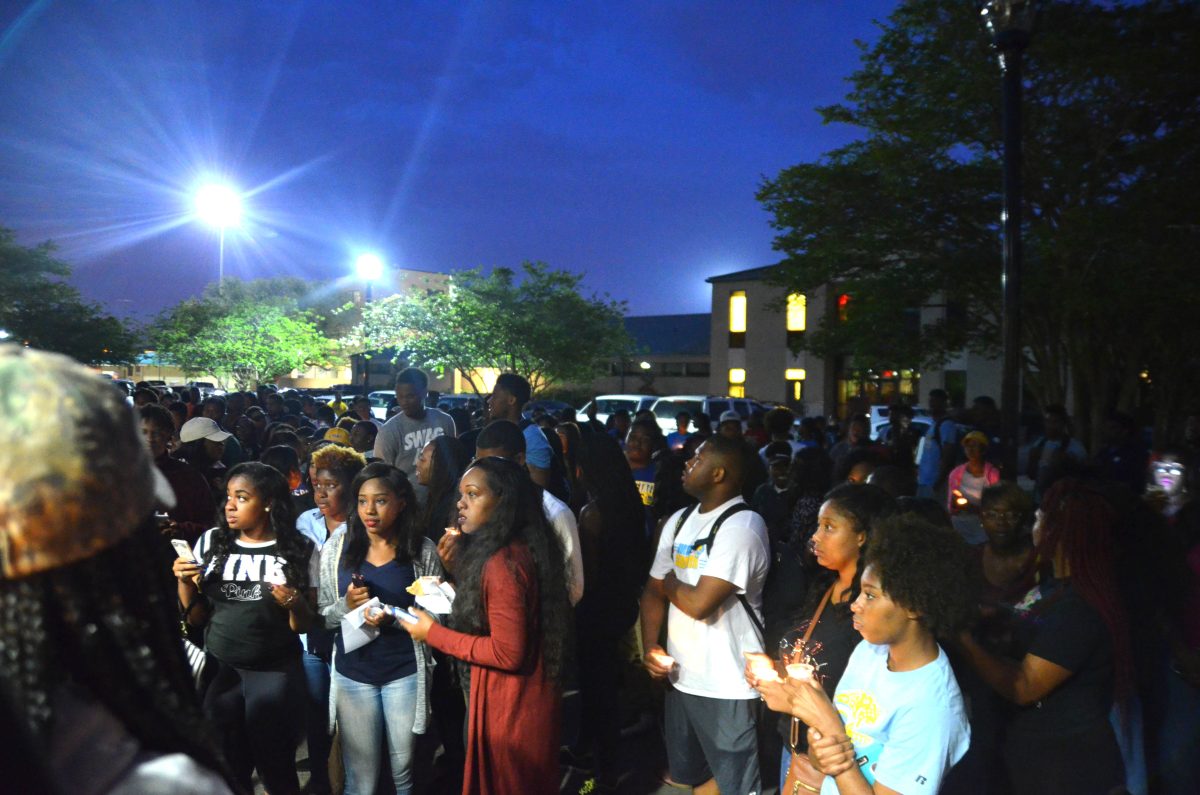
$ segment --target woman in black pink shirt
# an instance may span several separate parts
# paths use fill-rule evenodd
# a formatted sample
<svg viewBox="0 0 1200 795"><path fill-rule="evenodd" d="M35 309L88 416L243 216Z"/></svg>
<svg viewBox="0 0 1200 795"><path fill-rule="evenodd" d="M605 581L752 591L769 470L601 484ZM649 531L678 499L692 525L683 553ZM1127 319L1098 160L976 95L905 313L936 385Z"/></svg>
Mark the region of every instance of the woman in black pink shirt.
<svg viewBox="0 0 1200 795"><path fill-rule="evenodd" d="M314 619L318 560L312 543L298 532L288 483L278 471L256 461L235 466L229 473L225 506L218 526L202 535L193 552L198 564L180 556L174 563L179 598L189 624L206 627L204 645L218 666L204 697L204 710L222 736L226 757L247 792L256 767L266 789L274 795L299 793L294 756L304 724L305 688L298 634L308 629Z"/></svg>

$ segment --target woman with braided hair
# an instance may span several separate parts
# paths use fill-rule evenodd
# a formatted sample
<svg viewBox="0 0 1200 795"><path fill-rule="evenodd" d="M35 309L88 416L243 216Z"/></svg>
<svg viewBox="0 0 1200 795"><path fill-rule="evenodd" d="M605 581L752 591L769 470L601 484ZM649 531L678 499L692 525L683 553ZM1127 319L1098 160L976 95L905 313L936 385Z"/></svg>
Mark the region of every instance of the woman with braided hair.
<svg viewBox="0 0 1200 795"><path fill-rule="evenodd" d="M288 481L276 469L255 461L234 466L227 480L227 497L219 525L202 535L191 558L179 557L172 566L178 581L178 595L189 625L205 627L205 647L218 666L204 697L204 711L222 735L226 757L247 790L255 767L270 795L299 793L294 757L305 722L305 684L299 636L315 622L319 559L312 541L299 533Z"/></svg>
<svg viewBox="0 0 1200 795"><path fill-rule="evenodd" d="M13 346L1 346L0 355L0 495L0 691L4 691L3 733L6 755L1 788L16 792L58 791L83 794L125 792L229 793L231 788L202 716L180 638L174 591L161 563L164 541L158 531L154 508L174 504L169 486L157 473L135 424L135 416L112 386L67 358ZM25 749L43 757L14 758L14 738L29 740ZM55 400L29 400L35 394L55 395Z"/></svg>

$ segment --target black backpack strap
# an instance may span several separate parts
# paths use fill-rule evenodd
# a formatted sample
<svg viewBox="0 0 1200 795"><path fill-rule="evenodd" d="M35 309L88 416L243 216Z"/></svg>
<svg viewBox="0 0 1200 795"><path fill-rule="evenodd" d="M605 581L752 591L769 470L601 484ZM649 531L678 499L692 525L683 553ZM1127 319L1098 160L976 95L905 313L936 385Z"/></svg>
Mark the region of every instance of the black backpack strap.
<svg viewBox="0 0 1200 795"><path fill-rule="evenodd" d="M683 510L676 523L672 539L673 543L676 539L682 527L690 516L697 508L699 504L692 504Z"/></svg>
<svg viewBox="0 0 1200 795"><path fill-rule="evenodd" d="M724 522L733 515L752 508L747 504L742 502L727 508L717 519L708 535L703 539L698 540L693 546L693 551L705 546L711 552L717 533ZM744 593L735 594L750 618L759 635L760 639L765 639L765 628L753 610ZM686 508L676 523L674 538L677 538L679 532L689 516L693 513L697 506L693 505Z"/></svg>

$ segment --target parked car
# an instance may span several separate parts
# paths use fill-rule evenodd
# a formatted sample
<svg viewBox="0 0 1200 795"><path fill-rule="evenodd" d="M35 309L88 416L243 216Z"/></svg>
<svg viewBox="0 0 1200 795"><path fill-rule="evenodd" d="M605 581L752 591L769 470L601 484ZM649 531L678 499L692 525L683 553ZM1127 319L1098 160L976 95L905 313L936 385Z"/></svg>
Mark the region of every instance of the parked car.
<svg viewBox="0 0 1200 795"><path fill-rule="evenodd" d="M188 388L194 388L198 389L202 398L206 398L215 395L225 395L226 391L218 388L214 383L203 381L189 381L185 386Z"/></svg>
<svg viewBox="0 0 1200 795"><path fill-rule="evenodd" d="M131 397L135 390L135 385L133 381L126 379L113 379L111 383L115 387L124 393L126 397Z"/></svg>
<svg viewBox="0 0 1200 795"><path fill-rule="evenodd" d="M554 400L539 399L530 401L526 406L523 415L527 419L532 418L533 412L539 409L544 412L553 415L557 421L561 412L565 410L575 412L574 408L565 402Z"/></svg>
<svg viewBox="0 0 1200 795"><path fill-rule="evenodd" d="M659 398L651 407L657 422L664 433L670 433L676 430L675 416L682 411L687 411L693 418L702 412L709 416L714 431L719 423L720 415L726 411L733 410L739 414L743 422L749 418L754 411L768 411L769 407L751 399L724 396L686 395L673 395Z"/></svg>
<svg viewBox="0 0 1200 795"><path fill-rule="evenodd" d="M590 401L577 412L577 422L588 422L588 411L594 402L596 406L596 417L602 423L607 422L608 417L617 410L624 409L632 416L638 411L649 408L658 399L654 396L639 394L610 394L597 396L594 401Z"/></svg>
<svg viewBox="0 0 1200 795"><path fill-rule="evenodd" d="M870 410L870 437L874 442L883 438L887 428L891 428L889 416L891 407L886 405L873 405ZM928 419L929 415L928 410L917 406L913 406L914 422L923 418L926 431L931 423Z"/></svg>
<svg viewBox="0 0 1200 795"><path fill-rule="evenodd" d="M383 421L387 420L387 410L391 404L395 402L395 393L391 390L380 390L368 393L367 397L370 403L371 411L373 417L378 420ZM332 400L332 395L328 398Z"/></svg>

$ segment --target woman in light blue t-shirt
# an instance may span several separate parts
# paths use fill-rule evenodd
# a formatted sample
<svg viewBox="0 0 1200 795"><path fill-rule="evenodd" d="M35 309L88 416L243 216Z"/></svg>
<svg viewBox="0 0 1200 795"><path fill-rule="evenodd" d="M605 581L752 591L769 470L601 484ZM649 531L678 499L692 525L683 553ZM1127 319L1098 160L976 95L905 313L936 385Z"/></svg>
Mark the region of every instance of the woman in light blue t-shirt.
<svg viewBox="0 0 1200 795"><path fill-rule="evenodd" d="M862 635L831 700L816 680L790 678L780 681L750 677L770 708L800 718L809 728L809 759L813 775L801 786L830 795L866 792L937 793L946 773L968 750L970 733L961 694L948 660L935 639L966 624L973 603L967 546L957 534L908 514L886 521L874 530L861 579L861 592L852 605L853 626Z"/></svg>

